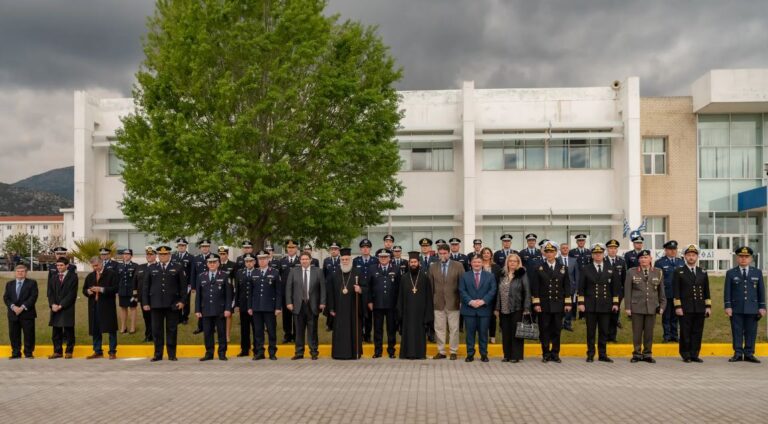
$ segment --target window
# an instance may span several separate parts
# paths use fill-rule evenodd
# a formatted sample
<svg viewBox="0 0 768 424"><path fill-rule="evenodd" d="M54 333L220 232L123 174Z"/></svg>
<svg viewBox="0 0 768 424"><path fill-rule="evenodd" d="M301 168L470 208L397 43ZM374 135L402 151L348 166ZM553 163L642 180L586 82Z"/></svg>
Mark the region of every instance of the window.
<svg viewBox="0 0 768 424"><path fill-rule="evenodd" d="M505 170L566 169L609 169L611 165L611 147L610 140L604 139L588 140L512 140L497 142L485 142L483 150L483 170Z"/></svg>
<svg viewBox="0 0 768 424"><path fill-rule="evenodd" d="M666 217L646 217L647 221L647 228L645 232L646 246L651 251L663 249L663 245L667 237L666 228Z"/></svg>
<svg viewBox="0 0 768 424"><path fill-rule="evenodd" d="M412 147L406 144L401 144L399 151L400 157L402 162L401 167L401 171L453 171L453 151L452 147Z"/></svg>
<svg viewBox="0 0 768 424"><path fill-rule="evenodd" d="M48 230L48 225L43 225L43 230Z"/></svg>
<svg viewBox="0 0 768 424"><path fill-rule="evenodd" d="M11 230L12 228L12 226L11 225L7 225L6 228L7 230Z"/></svg>
<svg viewBox="0 0 768 424"><path fill-rule="evenodd" d="M661 137L655 137L653 138L647 138L643 139L643 173L647 175L662 175L666 173L666 139Z"/></svg>
<svg viewBox="0 0 768 424"><path fill-rule="evenodd" d="M117 157L113 149L109 147L108 158L108 175L121 175L123 168L123 161Z"/></svg>

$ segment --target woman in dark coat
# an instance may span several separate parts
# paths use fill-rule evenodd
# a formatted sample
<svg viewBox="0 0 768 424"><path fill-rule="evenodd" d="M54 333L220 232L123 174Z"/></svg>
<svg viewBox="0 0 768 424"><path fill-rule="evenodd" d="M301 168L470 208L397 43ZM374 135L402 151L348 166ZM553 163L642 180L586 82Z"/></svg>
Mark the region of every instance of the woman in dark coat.
<svg viewBox="0 0 768 424"><path fill-rule="evenodd" d="M501 327L504 358L501 362L511 362L516 363L524 359L524 340L515 337L517 324L526 314L530 319L531 301L530 288L527 273L518 254L512 253L506 257L505 267L502 271L499 282L495 314L499 319Z"/></svg>
<svg viewBox="0 0 768 424"><path fill-rule="evenodd" d="M489 247L484 247L480 254L483 261L483 270L492 273L495 279L497 285L500 280L502 271L500 266L493 261L493 252ZM489 343L496 343L496 339L497 319L495 315L491 315L489 326ZM497 303L495 297L490 305L494 305ZM497 297L498 295L498 289L497 291Z"/></svg>
<svg viewBox="0 0 768 424"><path fill-rule="evenodd" d="M104 269L99 257L93 257L90 262L94 271L86 277L83 289L83 294L88 297L89 335L93 335L93 347L94 353L86 358L91 359L103 357L102 342L102 333L109 333L109 359L116 359L117 333L116 295L118 291L119 277L116 271L109 269Z"/></svg>
<svg viewBox="0 0 768 424"><path fill-rule="evenodd" d="M52 328L53 353L48 359L55 359L63 356L68 359L72 358L75 342L75 334L74 330L75 320L75 306L79 282L77 273L69 268L69 260L65 257L56 260L57 272L49 274L47 296L51 312L49 324ZM67 340L66 353L62 348L63 339Z"/></svg>

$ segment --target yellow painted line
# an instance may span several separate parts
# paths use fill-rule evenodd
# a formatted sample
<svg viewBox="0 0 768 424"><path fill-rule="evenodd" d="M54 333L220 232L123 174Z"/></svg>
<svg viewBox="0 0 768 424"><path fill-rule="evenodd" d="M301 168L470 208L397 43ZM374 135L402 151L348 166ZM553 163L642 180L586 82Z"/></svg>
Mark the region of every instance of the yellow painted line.
<svg viewBox="0 0 768 424"><path fill-rule="evenodd" d="M152 345L118 345L117 352L118 358L148 358L152 356L154 349ZM701 356L715 356L726 357L731 356L733 352L731 344L721 343L706 343L702 345ZM179 345L177 349L177 356L181 358L198 358L203 356L205 351L203 345ZM653 349L655 357L679 357L678 345L674 343L654 344ZM560 357L586 357L586 344L563 344L561 348ZM614 357L630 357L633 349L630 344L608 344L608 355ZM291 358L294 354L294 344L278 344L278 358ZM541 347L536 344L525 344L525 357L537 357L541 355ZM53 352L51 345L40 345L35 348L34 355L38 358L45 358ZM92 353L91 346L80 345L75 347L74 357L82 358ZM502 344L490 344L488 348L489 356L499 358L503 356ZM756 356L768 356L768 343L757 343L756 350ZM330 358L331 350L331 345L325 344L319 346L319 356L325 358ZM0 357L8 357L11 353L10 345L0 345ZM232 357L239 353L239 344L228 346L228 356ZM364 357L370 357L373 353L373 344L364 344ZM430 357L437 353L437 346L429 343L426 356ZM466 355L465 344L460 344L458 353L461 357ZM309 358L308 345L305 356ZM104 345L106 355L107 344ZM399 344L397 348L399 353Z"/></svg>

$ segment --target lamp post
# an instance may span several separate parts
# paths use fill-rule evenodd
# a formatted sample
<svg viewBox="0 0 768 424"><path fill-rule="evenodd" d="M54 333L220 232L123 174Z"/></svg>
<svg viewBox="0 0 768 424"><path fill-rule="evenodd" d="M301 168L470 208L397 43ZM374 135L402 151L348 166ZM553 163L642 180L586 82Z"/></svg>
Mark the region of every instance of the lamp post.
<svg viewBox="0 0 768 424"><path fill-rule="evenodd" d="M29 239L30 243L30 271L34 271L33 252L33 239L34 233L33 235L34 229L34 225L30 225L30 235Z"/></svg>

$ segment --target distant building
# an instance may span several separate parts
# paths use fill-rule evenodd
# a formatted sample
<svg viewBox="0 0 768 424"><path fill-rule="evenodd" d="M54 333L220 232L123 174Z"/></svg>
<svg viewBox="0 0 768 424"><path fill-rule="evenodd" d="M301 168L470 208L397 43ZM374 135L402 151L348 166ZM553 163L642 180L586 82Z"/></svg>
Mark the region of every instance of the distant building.
<svg viewBox="0 0 768 424"><path fill-rule="evenodd" d="M43 246L52 247L54 243L67 244L67 238L64 229L64 215L50 215L48 216L0 216L0 251L6 254L4 243L9 236L18 234L33 235L38 237Z"/></svg>

